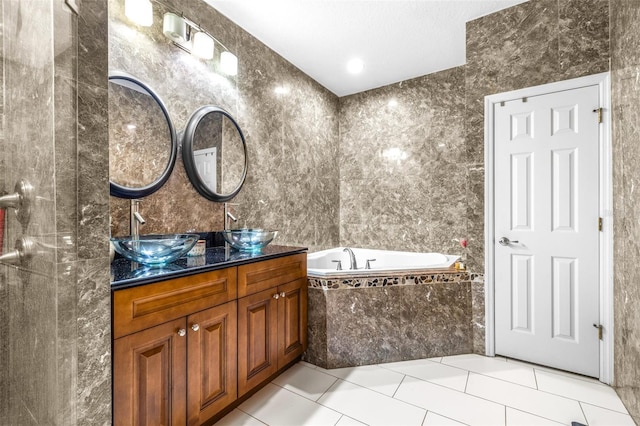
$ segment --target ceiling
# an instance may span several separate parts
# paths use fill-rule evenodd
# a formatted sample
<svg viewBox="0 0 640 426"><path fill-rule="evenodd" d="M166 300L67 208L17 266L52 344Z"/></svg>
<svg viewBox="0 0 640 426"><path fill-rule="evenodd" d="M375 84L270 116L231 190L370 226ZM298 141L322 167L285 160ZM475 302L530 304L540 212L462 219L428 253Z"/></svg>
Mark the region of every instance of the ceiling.
<svg viewBox="0 0 640 426"><path fill-rule="evenodd" d="M465 64L465 22L523 2L528 0L277 0L204 0L230 19L338 96L344 96ZM347 71L347 61L359 57L364 63L364 70L355 76Z"/></svg>

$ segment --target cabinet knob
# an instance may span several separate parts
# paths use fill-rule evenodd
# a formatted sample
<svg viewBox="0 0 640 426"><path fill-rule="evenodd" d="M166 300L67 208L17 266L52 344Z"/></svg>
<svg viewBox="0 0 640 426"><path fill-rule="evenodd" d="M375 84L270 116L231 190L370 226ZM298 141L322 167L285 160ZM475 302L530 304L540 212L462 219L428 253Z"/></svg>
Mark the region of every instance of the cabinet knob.
<svg viewBox="0 0 640 426"><path fill-rule="evenodd" d="M285 292L281 292L280 295L280 297L284 298L285 296L286 298L286 293Z"/></svg>
<svg viewBox="0 0 640 426"><path fill-rule="evenodd" d="M179 329L177 333L178 335L178 336L182 337L186 336L186 330L184 329Z"/></svg>
<svg viewBox="0 0 640 426"><path fill-rule="evenodd" d="M199 324L194 324L191 326L192 330L197 332L198 331L200 327L199 328Z"/></svg>
<svg viewBox="0 0 640 426"><path fill-rule="evenodd" d="M277 300L278 298L279 300L280 295L277 293L273 295L273 298Z"/></svg>

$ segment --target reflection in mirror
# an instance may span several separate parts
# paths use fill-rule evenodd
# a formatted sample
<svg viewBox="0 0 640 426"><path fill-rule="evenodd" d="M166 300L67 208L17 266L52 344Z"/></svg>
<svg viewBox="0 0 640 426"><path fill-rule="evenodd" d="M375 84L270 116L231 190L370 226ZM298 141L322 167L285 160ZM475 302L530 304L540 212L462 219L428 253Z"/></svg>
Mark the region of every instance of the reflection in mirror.
<svg viewBox="0 0 640 426"><path fill-rule="evenodd" d="M139 198L149 195L159 189L168 178L175 164L177 145L175 130L164 105L157 95L145 84L128 75L114 73L109 78L109 145L110 155L109 159L110 169L109 173L111 194L123 198Z"/></svg>
<svg viewBox="0 0 640 426"><path fill-rule="evenodd" d="M206 106L197 110L191 117L185 130L183 146L183 159L188 176L195 188L206 198L213 201L228 201L239 192L246 176L247 168L247 161L245 141L239 126L227 112L219 108L211 106Z"/></svg>

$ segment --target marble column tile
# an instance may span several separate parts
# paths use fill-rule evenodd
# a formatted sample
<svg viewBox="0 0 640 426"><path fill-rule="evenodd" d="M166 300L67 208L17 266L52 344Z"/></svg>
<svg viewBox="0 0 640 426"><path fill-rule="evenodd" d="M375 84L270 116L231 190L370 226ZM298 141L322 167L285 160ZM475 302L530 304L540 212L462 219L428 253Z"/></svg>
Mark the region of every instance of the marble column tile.
<svg viewBox="0 0 640 426"><path fill-rule="evenodd" d="M628 387L615 387L616 392L623 402L633 419L636 424L640 424L640 388L636 386Z"/></svg>
<svg viewBox="0 0 640 426"><path fill-rule="evenodd" d="M57 265L56 287L57 311L56 359L57 389L55 396L57 400L57 406L55 424L60 425L77 425L77 371L78 331L76 322L78 315L77 307L78 303L76 291L77 287L77 265L74 261Z"/></svg>
<svg viewBox="0 0 640 426"><path fill-rule="evenodd" d="M57 389L56 326L56 297L55 266L50 264L48 270L54 274L46 275L22 269L11 268L8 274L10 307L8 324L10 352L9 356L11 392L25 407L38 424L55 424L57 412ZM40 270L38 266L30 270Z"/></svg>
<svg viewBox="0 0 640 426"><path fill-rule="evenodd" d="M397 361L401 359L401 347L403 338L396 332L401 319L401 293L402 289L398 286L349 290L334 290L326 293L327 301L327 333L328 337L327 348L327 368L338 368L346 366L364 365ZM367 295L362 294L363 290Z"/></svg>
<svg viewBox="0 0 640 426"><path fill-rule="evenodd" d="M77 404L77 424L98 425L111 425L111 317L110 292L109 258L102 258L83 261L78 264L77 304L77 351L78 363L77 368L78 374L77 381L78 385Z"/></svg>
<svg viewBox="0 0 640 426"><path fill-rule="evenodd" d="M107 0L84 0L79 3L79 15L77 23L78 63L77 77L79 83L105 89L107 88L107 75L109 67L108 60L108 15Z"/></svg>
<svg viewBox="0 0 640 426"><path fill-rule="evenodd" d="M7 273L8 266L2 265L0 268L0 423L8 424L12 423L9 417L9 400L10 376L9 363L10 351L9 328L9 293Z"/></svg>
<svg viewBox="0 0 640 426"><path fill-rule="evenodd" d="M468 177L466 216L467 220L467 231L466 236L469 242L466 259L468 269L472 271L476 271L480 272L484 271L484 258L485 254L484 245L484 219L484 181L485 177L484 168L484 164L480 165L471 165L467 171Z"/></svg>
<svg viewBox="0 0 640 426"><path fill-rule="evenodd" d="M448 355L470 353L472 349L472 328L469 320L471 316L471 298L470 285L467 281L463 283L430 284L407 286L402 286L402 313L400 334L403 338L401 344L401 353L404 359L412 358L414 359Z"/></svg>
<svg viewBox="0 0 640 426"><path fill-rule="evenodd" d="M327 314L326 291L318 288L308 288L308 347L302 359L315 365L327 368Z"/></svg>
<svg viewBox="0 0 640 426"><path fill-rule="evenodd" d="M108 169L109 165L108 146L108 135L107 90L102 88L78 83L78 197L77 201L78 227L78 259L88 259L104 257L108 255L109 204Z"/></svg>
<svg viewBox="0 0 640 426"><path fill-rule="evenodd" d="M587 75L609 71L609 0L558 0L559 8L559 58L562 72L573 77L580 75Z"/></svg>
<svg viewBox="0 0 640 426"><path fill-rule="evenodd" d="M472 347L473 353L484 355L486 354L485 332L486 328L485 313L485 285L483 281L475 281L471 283L471 308L472 312L471 317L473 338L472 343Z"/></svg>

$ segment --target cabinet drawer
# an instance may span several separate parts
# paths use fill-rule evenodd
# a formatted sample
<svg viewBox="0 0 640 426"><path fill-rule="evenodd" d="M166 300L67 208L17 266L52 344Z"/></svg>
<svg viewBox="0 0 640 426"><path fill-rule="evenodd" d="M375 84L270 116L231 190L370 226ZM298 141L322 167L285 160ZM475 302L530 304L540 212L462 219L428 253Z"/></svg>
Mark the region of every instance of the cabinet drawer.
<svg viewBox="0 0 640 426"><path fill-rule="evenodd" d="M113 297L113 339L144 329L224 303L237 297L237 272L235 267L165 281L122 290L115 291Z"/></svg>
<svg viewBox="0 0 640 426"><path fill-rule="evenodd" d="M306 252L300 254L244 265L238 267L238 297L243 297L247 295L253 294L299 278L306 277L307 273Z"/></svg>

